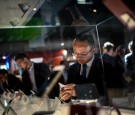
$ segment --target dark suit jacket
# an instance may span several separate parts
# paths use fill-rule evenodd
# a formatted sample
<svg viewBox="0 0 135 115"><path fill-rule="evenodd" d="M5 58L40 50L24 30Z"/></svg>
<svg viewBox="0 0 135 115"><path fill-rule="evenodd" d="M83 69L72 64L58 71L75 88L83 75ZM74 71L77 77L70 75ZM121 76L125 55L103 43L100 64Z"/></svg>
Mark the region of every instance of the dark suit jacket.
<svg viewBox="0 0 135 115"><path fill-rule="evenodd" d="M122 61L121 63L119 57L113 57L107 54L104 54L102 58L103 60L104 67L104 71L106 82L107 89L108 88L123 88L124 86L124 80L123 76L124 70L124 64L122 68Z"/></svg>
<svg viewBox="0 0 135 115"><path fill-rule="evenodd" d="M135 61L134 63L134 57L135 59L134 54L131 55L127 56L127 66L126 64L127 73L133 80L135 83L135 78L134 65Z"/></svg>
<svg viewBox="0 0 135 115"><path fill-rule="evenodd" d="M103 70L101 60L95 56L95 59L94 59L89 72L88 78L86 78L80 75L80 72L81 64L77 63L74 64L69 67L68 75L68 79L67 83L83 84L92 83L94 83L96 85L99 92L99 95L103 96L104 94L103 79L102 81Z"/></svg>
<svg viewBox="0 0 135 115"><path fill-rule="evenodd" d="M44 85L48 79L49 75L50 77L50 73L51 73L49 68L48 65L47 65L44 63L34 63L34 66L35 80L38 92L37 93L37 94L41 93L40 94L42 93L44 89ZM28 70L24 70L22 74L23 88L22 87L23 92L27 95L30 95L31 94L30 90L32 90L31 79L30 81L29 75L27 71Z"/></svg>
<svg viewBox="0 0 135 115"><path fill-rule="evenodd" d="M62 74L59 79L54 86L51 92L50 93L49 97L52 98L59 97L59 89L60 87L58 83L61 82L59 83L65 84L64 77ZM56 71L52 72L52 74L50 76L50 80L49 78L48 84L50 84L54 78L55 78L58 73L58 71Z"/></svg>
<svg viewBox="0 0 135 115"><path fill-rule="evenodd" d="M12 90L17 91L22 88L22 84L20 80L13 75L12 74L8 74L8 81L7 79L8 85L5 81L3 84L3 89L6 90L7 89L12 92Z"/></svg>

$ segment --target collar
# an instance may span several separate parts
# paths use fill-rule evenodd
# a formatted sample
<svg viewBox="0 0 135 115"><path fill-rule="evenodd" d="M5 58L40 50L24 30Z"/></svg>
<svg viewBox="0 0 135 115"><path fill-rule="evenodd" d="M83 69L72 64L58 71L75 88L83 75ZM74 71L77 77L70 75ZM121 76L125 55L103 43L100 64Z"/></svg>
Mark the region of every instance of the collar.
<svg viewBox="0 0 135 115"><path fill-rule="evenodd" d="M34 67L34 63L32 61L32 64L30 68L29 67L29 71L33 71L32 70Z"/></svg>
<svg viewBox="0 0 135 115"><path fill-rule="evenodd" d="M91 60L85 64L89 67L91 67L93 61L95 57L94 55L93 55Z"/></svg>

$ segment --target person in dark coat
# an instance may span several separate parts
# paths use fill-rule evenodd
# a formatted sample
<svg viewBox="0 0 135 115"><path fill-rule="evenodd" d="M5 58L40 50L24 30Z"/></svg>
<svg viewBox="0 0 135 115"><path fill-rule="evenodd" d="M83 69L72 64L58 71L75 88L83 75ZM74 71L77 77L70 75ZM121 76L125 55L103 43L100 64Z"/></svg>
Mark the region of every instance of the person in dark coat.
<svg viewBox="0 0 135 115"><path fill-rule="evenodd" d="M3 93L5 91L9 90L11 92L17 91L22 88L22 84L20 80L12 74L10 74L7 70L3 69L0 70L0 75L1 89L1 93Z"/></svg>
<svg viewBox="0 0 135 115"><path fill-rule="evenodd" d="M23 92L27 95L30 95L32 91L36 93L35 94L39 96L40 95L44 92L44 90L46 83L47 82L49 77L51 73L51 72L47 64L43 63L36 63L32 62L28 56L24 53L18 53L15 57L15 61L19 67L23 70L22 75L22 79L23 89L22 87Z"/></svg>
<svg viewBox="0 0 135 115"><path fill-rule="evenodd" d="M73 84L83 84L94 83L97 87L100 96L104 96L104 90L102 74L103 76L103 70L101 60L99 57L95 56L95 47L94 40L92 36L86 33L82 33L82 34L77 35L74 40L73 43L72 48L73 46L73 55L75 58L77 62L69 67L68 73L68 77L67 84L64 89L64 92L61 87L60 92L60 99L65 100L63 101L70 99L71 97L75 97L76 95ZM86 65L86 71L84 75L84 66L82 65Z"/></svg>

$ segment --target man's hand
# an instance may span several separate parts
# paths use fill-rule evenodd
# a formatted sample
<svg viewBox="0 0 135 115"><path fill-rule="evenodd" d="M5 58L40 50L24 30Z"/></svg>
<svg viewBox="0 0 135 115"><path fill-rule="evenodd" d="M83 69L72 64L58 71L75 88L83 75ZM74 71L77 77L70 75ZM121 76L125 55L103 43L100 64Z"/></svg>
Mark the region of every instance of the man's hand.
<svg viewBox="0 0 135 115"><path fill-rule="evenodd" d="M66 85L64 86L66 87L60 87L60 95L59 96L61 101L64 101L70 99L74 94L75 96L74 91L75 93L74 88L74 84L68 84Z"/></svg>

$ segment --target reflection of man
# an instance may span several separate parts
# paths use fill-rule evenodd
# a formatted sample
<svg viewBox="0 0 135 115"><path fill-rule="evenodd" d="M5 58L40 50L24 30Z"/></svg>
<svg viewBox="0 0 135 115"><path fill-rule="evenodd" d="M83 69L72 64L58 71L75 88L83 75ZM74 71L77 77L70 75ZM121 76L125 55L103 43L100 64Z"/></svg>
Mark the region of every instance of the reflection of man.
<svg viewBox="0 0 135 115"><path fill-rule="evenodd" d="M49 67L44 63L35 63L29 60L31 59L24 53L19 53L15 56L15 60L18 66L23 69L22 77L23 89L22 89L26 95L27 95L31 94L31 90L35 92L35 93L39 93L40 90L42 93L42 87L45 82L45 80L46 82L50 74L50 72Z"/></svg>
<svg viewBox="0 0 135 115"><path fill-rule="evenodd" d="M88 34L78 34L80 35L76 36L73 42L73 55L76 59L77 63L74 64L69 67L68 75L68 79L67 83L68 83L65 87L63 92L63 88L60 88L60 98L63 100L67 100L71 98L73 96L75 96L75 92L74 89L73 84L83 84L92 83L96 84L97 87L99 92L100 96L103 96L104 94L103 90L104 90L102 82L102 65L101 61L98 57L94 56L95 50L94 41L92 37ZM85 67L82 65L86 65L86 72L84 75L83 71L84 71L83 67Z"/></svg>

